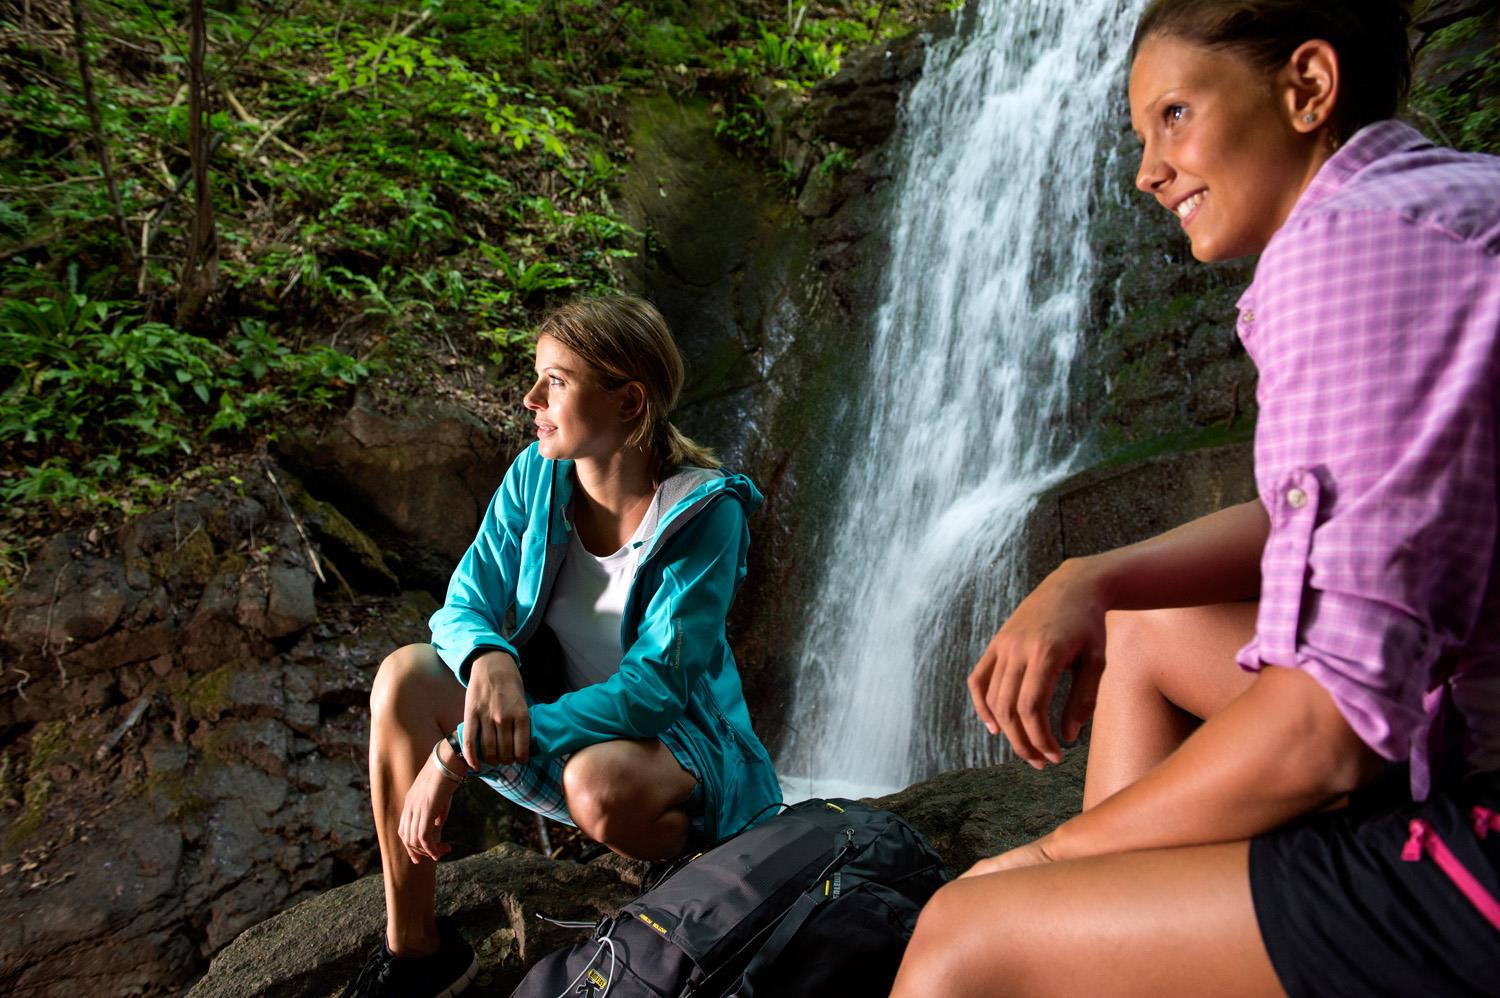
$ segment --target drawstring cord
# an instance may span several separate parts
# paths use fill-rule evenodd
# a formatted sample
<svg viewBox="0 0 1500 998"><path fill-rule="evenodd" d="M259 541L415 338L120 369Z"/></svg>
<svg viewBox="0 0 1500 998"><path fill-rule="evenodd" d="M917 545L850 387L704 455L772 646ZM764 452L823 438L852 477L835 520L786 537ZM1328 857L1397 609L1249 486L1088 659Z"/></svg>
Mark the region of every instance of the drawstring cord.
<svg viewBox="0 0 1500 998"><path fill-rule="evenodd" d="M596 952L575 977L556 998L568 998L569 994L585 994L588 985L575 987L593 967L601 954L607 949L610 957L609 972L605 979L605 985L598 998L607 998L615 978L616 960L615 948L612 939L606 935L600 939L600 945Z"/></svg>

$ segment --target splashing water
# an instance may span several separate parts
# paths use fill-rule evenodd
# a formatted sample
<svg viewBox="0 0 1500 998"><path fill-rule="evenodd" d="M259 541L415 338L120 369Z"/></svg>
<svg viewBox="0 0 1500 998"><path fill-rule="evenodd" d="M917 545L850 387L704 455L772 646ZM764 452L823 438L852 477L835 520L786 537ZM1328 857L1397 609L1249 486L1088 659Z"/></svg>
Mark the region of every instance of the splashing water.
<svg viewBox="0 0 1500 998"><path fill-rule="evenodd" d="M1038 493L1065 473L1069 459L1058 429L1090 288L1089 196L1100 168L1137 4L1103 0L980 0L965 16L974 22L930 49L923 77L910 92L896 165L892 252L863 388L845 418L852 453L822 548L826 558L801 640L788 740L778 760L788 800L809 794L863 795L888 792L944 769L999 761L1000 748L973 716L963 679L1018 594L1011 549Z"/></svg>

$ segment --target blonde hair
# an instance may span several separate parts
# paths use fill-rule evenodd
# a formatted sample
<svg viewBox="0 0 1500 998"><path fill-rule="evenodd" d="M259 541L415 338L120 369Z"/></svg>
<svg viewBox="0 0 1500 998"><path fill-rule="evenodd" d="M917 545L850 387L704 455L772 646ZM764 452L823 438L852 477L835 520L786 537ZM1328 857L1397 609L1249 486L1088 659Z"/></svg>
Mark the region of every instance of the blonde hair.
<svg viewBox="0 0 1500 998"><path fill-rule="evenodd" d="M679 398L685 379L685 365L664 319L654 305L630 294L577 299L547 313L535 330L535 337L549 336L574 353L591 367L605 387L612 389L635 380L644 388L644 413L626 445L648 448L659 461L658 480L683 466L718 468L719 462L713 452L688 438L669 422L668 414Z"/></svg>

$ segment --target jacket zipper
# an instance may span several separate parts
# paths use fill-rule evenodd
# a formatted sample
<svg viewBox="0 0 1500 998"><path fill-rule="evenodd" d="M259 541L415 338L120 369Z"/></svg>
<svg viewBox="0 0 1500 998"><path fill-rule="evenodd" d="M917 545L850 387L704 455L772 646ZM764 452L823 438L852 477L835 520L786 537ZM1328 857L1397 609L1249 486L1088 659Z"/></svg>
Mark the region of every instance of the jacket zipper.
<svg viewBox="0 0 1500 998"><path fill-rule="evenodd" d="M1500 931L1500 903L1473 875L1452 852L1428 821L1414 818L1409 824L1410 836L1402 851L1401 858L1408 862L1417 862L1426 853L1487 921ZM1500 832L1500 814L1483 807L1475 806L1471 813L1474 831L1478 838L1485 839L1490 831Z"/></svg>

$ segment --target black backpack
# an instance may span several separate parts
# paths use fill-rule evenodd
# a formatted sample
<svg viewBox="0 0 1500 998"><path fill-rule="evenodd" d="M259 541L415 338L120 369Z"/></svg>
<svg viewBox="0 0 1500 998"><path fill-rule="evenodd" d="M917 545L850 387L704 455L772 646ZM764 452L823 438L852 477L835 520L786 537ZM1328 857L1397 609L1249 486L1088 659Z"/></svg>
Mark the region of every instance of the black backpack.
<svg viewBox="0 0 1500 998"><path fill-rule="evenodd" d="M918 833L897 815L848 800L809 800L676 866L619 914L596 924L590 940L549 955L533 967L511 998L787 998L800 995L887 995L922 906L947 878L940 858Z"/></svg>

